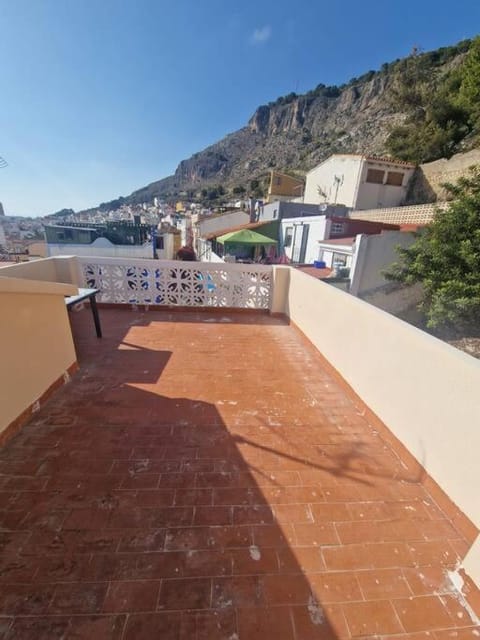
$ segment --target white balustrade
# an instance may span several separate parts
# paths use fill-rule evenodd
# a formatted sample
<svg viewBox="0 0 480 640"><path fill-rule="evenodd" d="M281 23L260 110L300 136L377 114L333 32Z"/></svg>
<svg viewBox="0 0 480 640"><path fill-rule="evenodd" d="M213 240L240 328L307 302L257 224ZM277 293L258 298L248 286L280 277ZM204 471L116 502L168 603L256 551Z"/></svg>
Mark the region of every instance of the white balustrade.
<svg viewBox="0 0 480 640"><path fill-rule="evenodd" d="M141 259L105 258L78 256L78 261L83 286L101 290L97 297L98 302L149 305L269 309L272 287L272 267L267 265L231 264L216 264L201 262L171 261Z"/></svg>

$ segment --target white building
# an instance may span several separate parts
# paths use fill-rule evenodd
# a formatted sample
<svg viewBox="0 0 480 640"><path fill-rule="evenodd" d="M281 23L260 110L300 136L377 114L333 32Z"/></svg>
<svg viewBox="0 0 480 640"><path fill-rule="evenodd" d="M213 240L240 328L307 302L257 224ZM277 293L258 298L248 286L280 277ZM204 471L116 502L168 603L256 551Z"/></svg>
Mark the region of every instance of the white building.
<svg viewBox="0 0 480 640"><path fill-rule="evenodd" d="M355 251L355 240L354 236L349 238L333 238L318 242L318 260L325 263L325 266L334 270L341 268L351 268L353 256Z"/></svg>
<svg viewBox="0 0 480 640"><path fill-rule="evenodd" d="M285 218L281 220L280 233L280 240L287 258L293 263L308 264L312 264L318 257L318 243L328 237L330 233L331 221L324 215L314 216L290 218Z"/></svg>
<svg viewBox="0 0 480 640"><path fill-rule="evenodd" d="M335 154L307 173L304 200L307 204L342 204L349 208L359 210L398 206L404 203L406 197L408 184L415 169L414 165L401 161L354 154Z"/></svg>
<svg viewBox="0 0 480 640"><path fill-rule="evenodd" d="M59 243L48 242L47 247L47 254L49 257L53 256L66 255L100 257L131 258L153 258L153 247L151 241L141 245L120 245L114 244L106 238L101 237L89 244ZM175 252L175 235L172 233L165 233L159 232L157 239L157 252L158 259L165 259L170 260L174 258Z"/></svg>

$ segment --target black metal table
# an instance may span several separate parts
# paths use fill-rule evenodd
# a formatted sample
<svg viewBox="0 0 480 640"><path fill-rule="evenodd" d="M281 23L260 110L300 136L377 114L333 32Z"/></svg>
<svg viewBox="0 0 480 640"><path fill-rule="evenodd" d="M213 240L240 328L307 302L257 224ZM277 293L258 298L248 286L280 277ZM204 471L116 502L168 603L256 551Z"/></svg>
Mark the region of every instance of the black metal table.
<svg viewBox="0 0 480 640"><path fill-rule="evenodd" d="M96 295L100 291L97 289L79 288L79 293L65 298L65 302L67 309L71 309L76 304L84 301L88 299L89 300L95 326L96 334L98 338L102 337L101 327L96 300Z"/></svg>

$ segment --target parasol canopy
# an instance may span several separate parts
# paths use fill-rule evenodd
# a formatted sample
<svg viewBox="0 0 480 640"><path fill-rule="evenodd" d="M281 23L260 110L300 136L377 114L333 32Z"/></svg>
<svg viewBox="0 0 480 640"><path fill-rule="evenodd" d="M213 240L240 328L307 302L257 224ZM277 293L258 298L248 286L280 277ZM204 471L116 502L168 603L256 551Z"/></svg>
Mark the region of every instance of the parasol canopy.
<svg viewBox="0 0 480 640"><path fill-rule="evenodd" d="M222 244L229 243L236 244L240 244L252 246L267 245L276 245L277 241L249 229L241 229L243 230L228 233L221 236L217 237L217 241Z"/></svg>

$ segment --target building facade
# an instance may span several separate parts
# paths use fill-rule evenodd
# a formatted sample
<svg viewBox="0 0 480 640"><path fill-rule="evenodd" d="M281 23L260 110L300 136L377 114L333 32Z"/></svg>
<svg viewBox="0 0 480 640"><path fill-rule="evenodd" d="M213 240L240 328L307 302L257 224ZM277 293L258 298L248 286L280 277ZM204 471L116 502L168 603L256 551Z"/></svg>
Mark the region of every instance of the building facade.
<svg viewBox="0 0 480 640"><path fill-rule="evenodd" d="M341 204L350 209L358 210L400 206L406 201L408 185L414 171L414 165L401 161L393 160L362 155L346 154L335 154L307 173L305 189L304 202L310 204Z"/></svg>
<svg viewBox="0 0 480 640"><path fill-rule="evenodd" d="M173 259L180 243L180 232L172 228L155 230L155 252L152 240L153 228L148 225L121 222L102 225L92 225L85 227L80 224L76 225L46 225L45 230L47 256L69 255L84 256L140 258Z"/></svg>
<svg viewBox="0 0 480 640"><path fill-rule="evenodd" d="M266 203L285 200L286 201L302 197L304 189L304 180L299 178L293 177L289 175L271 170L270 180Z"/></svg>
<svg viewBox="0 0 480 640"><path fill-rule="evenodd" d="M276 201L259 207L257 215L257 221L264 222L271 220L278 220L286 218L306 217L324 215L347 216L347 208L342 205L314 204L310 204L298 202Z"/></svg>

